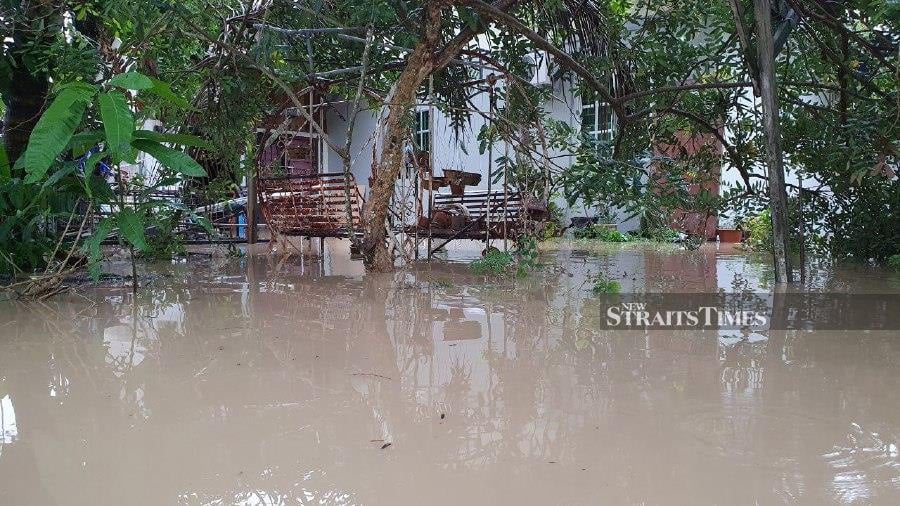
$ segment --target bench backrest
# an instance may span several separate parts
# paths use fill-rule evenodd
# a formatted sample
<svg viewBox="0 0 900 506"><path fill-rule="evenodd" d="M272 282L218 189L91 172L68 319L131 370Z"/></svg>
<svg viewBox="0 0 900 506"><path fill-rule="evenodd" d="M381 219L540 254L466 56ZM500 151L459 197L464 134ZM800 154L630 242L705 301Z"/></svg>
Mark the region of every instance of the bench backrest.
<svg viewBox="0 0 900 506"><path fill-rule="evenodd" d="M524 210L522 198L520 192L509 192L505 197L503 192L472 191L461 195L453 195L449 193L434 193L434 208L461 206L468 212L469 218L473 220L478 219L487 214L490 208L490 222L496 222L503 221L505 212L506 221L513 221L518 220L520 215Z"/></svg>
<svg viewBox="0 0 900 506"><path fill-rule="evenodd" d="M345 178L343 172L310 176L288 176L258 179L258 184L261 207L269 227L279 233L290 235L333 235L338 236L347 231L348 223L346 207ZM361 212L363 201L354 178L350 174L351 198L351 212L355 230L361 230Z"/></svg>

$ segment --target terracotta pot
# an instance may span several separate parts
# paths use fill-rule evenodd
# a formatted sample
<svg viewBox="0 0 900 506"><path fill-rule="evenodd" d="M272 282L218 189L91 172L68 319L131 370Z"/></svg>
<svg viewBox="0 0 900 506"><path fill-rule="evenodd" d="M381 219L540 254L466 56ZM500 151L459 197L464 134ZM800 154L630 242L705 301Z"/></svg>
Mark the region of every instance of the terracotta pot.
<svg viewBox="0 0 900 506"><path fill-rule="evenodd" d="M720 241L726 243L738 243L742 241L742 231L735 229L723 229L719 228L721 229L717 229L717 235Z"/></svg>

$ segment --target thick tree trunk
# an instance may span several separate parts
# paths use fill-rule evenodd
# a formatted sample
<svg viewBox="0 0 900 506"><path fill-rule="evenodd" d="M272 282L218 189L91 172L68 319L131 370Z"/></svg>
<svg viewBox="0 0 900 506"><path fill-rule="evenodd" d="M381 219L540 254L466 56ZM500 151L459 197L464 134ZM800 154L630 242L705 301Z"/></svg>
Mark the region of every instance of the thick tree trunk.
<svg viewBox="0 0 900 506"><path fill-rule="evenodd" d="M443 1L433 1L426 5L424 34L422 39L413 49L407 60L406 65L387 97L387 113L379 127L381 144L377 165L377 173L372 184L364 215L364 238L362 248L364 263L368 270L385 272L394 269L394 260L387 246L387 235L386 222L395 182L400 172L403 161L404 144L407 137L405 120L415 99L419 87L435 68L435 54L440 36Z"/></svg>
<svg viewBox="0 0 900 506"><path fill-rule="evenodd" d="M765 136L768 168L770 207L773 228L775 277L776 283L792 282L792 274L789 256L787 198L780 133L774 46L770 4L770 0L754 0L754 7L756 23L760 96L763 112L763 128Z"/></svg>

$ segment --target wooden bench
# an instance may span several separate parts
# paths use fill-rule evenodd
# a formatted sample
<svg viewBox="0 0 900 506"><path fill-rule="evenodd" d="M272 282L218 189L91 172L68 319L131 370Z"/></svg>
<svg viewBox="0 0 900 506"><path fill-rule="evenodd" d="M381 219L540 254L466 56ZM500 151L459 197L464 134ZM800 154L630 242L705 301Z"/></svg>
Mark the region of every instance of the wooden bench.
<svg viewBox="0 0 900 506"><path fill-rule="evenodd" d="M258 178L257 185L261 211L269 228L276 234L292 236L317 237L347 237L349 233L349 223L346 207L346 188L347 181L343 173L326 173L315 175L298 175L262 178ZM351 210L354 232L359 234L362 229L361 217L363 201L354 177L350 174L349 181L351 188Z"/></svg>

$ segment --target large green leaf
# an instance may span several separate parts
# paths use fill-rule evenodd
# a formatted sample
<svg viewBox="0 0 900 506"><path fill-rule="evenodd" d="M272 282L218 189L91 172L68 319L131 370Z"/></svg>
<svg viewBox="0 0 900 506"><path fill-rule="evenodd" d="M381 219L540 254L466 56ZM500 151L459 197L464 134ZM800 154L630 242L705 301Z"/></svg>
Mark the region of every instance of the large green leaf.
<svg viewBox="0 0 900 506"><path fill-rule="evenodd" d="M200 137L188 134L162 133L149 130L137 130L133 133L135 138L151 140L156 142L173 144L177 145L198 147L205 148L209 148L209 143Z"/></svg>
<svg viewBox="0 0 900 506"><path fill-rule="evenodd" d="M140 251L144 251L147 247L144 231L144 224L142 220L142 216L133 209L129 208L124 208L116 214L116 222L119 228L120 234L132 245Z"/></svg>
<svg viewBox="0 0 900 506"><path fill-rule="evenodd" d="M117 92L107 92L99 96L99 106L107 143L111 151L118 154L130 153L131 149L130 145L135 127L135 121L124 94Z"/></svg>
<svg viewBox="0 0 900 506"><path fill-rule="evenodd" d="M82 250L89 255L89 264L88 268L91 275L95 281L99 279L100 271L100 260L102 256L101 247L102 241L106 239L112 230L114 223L110 217L107 217L100 221L100 222L91 235L83 242Z"/></svg>
<svg viewBox="0 0 900 506"><path fill-rule="evenodd" d="M39 181L45 174L54 161L65 149L82 119L85 110L96 92L96 88L90 85L82 83L73 83L63 88L38 121L30 137L24 155L24 161L27 175L26 181L31 183Z"/></svg>
<svg viewBox="0 0 900 506"><path fill-rule="evenodd" d="M85 181L84 181L86 192L95 202L102 203L110 203L116 200L116 196L109 184L102 176L87 172L87 166L90 165L92 169L100 159L93 159L99 155L106 155L107 153L103 152L91 157L86 164Z"/></svg>
<svg viewBox="0 0 900 506"><path fill-rule="evenodd" d="M126 72L128 73L119 74L111 78L108 82L109 85L131 90L148 90L154 88L154 82L148 77L137 72Z"/></svg>
<svg viewBox="0 0 900 506"><path fill-rule="evenodd" d="M88 130L90 131L79 132L73 135L70 141L70 146L73 157L80 157L104 139L104 132L97 130Z"/></svg>
<svg viewBox="0 0 900 506"><path fill-rule="evenodd" d="M133 139L132 146L139 150L149 154L155 158L164 166L183 175L193 177L204 177L207 175L205 170L192 158L184 152L165 146L155 141L144 139Z"/></svg>
<svg viewBox="0 0 900 506"><path fill-rule="evenodd" d="M0 144L0 183L7 181L11 176L11 172L8 158L7 153L5 147L1 141Z"/></svg>
<svg viewBox="0 0 900 506"><path fill-rule="evenodd" d="M181 108L185 109L190 108L190 103L183 98L175 94L168 83L155 79L151 79L152 83L152 88L149 89L150 92L155 94L161 98Z"/></svg>

